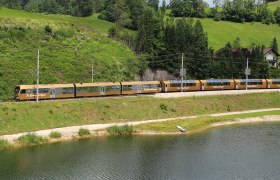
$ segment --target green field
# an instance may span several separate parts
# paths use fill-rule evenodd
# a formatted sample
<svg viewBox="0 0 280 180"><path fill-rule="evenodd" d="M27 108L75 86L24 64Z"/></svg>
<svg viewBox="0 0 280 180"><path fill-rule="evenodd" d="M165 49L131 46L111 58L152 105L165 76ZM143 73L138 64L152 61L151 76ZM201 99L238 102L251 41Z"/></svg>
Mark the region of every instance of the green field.
<svg viewBox="0 0 280 180"><path fill-rule="evenodd" d="M109 22L100 20L97 18L98 14L94 14L93 16L87 17L75 17L67 15L58 15L48 14L40 13L42 14L36 13L32 13L20 10L10 9L4 8L0 8L0 17L4 17L13 19L17 18L20 22L21 19L30 19L39 21L45 24L49 22L65 22L80 26L86 26L86 28L90 28L93 32L101 34L106 36L109 28L115 24Z"/></svg>
<svg viewBox="0 0 280 180"><path fill-rule="evenodd" d="M261 112L244 114L232 115L223 116L219 117L215 117L203 116L198 118L184 119L171 121L167 121L158 123L151 123L139 125L134 127L135 132L141 132L168 133L177 133L178 131L179 130L175 127L178 125L184 128L189 132L199 131L210 127L211 124L220 122L233 121L233 122L237 119L249 118L254 117L260 117L270 115L280 115L280 111L270 111L266 112Z"/></svg>
<svg viewBox="0 0 280 180"><path fill-rule="evenodd" d="M279 0L277 1L268 3L268 8L273 11L274 11L278 8L276 7L280 7L280 1Z"/></svg>
<svg viewBox="0 0 280 180"><path fill-rule="evenodd" d="M258 22L250 23L237 23L225 21L215 21L211 19L200 19L203 25L204 30L207 32L209 41L209 46L217 50L225 45L229 41L232 43L239 36L241 40L241 46L249 48L252 47L252 44L259 45L264 45L269 48L270 43L275 36L279 42L280 38L280 26L275 24L267 25Z"/></svg>
<svg viewBox="0 0 280 180"><path fill-rule="evenodd" d="M40 49L40 84L57 83L91 82L92 66L94 66L94 81L117 81L132 80L139 71L139 62L134 52L123 44L106 37L107 30L112 24L104 21L98 20L96 16L86 18L82 18L60 15L54 15L36 14L18 10L11 10L3 8L0 11L0 100L7 100L12 98L14 87L18 84L33 84L37 81L34 73L36 69L37 53L37 49ZM48 24L52 29L52 34L45 32L45 28Z"/></svg>
<svg viewBox="0 0 280 180"><path fill-rule="evenodd" d="M166 99L161 99L149 97L134 97L112 98L96 98L80 100L58 101L48 101L42 102L38 105L33 102L7 103L0 103L0 135L24 132L31 132L36 130L49 129L61 127L71 126L92 124L135 121L156 119L165 118L180 117L196 115L205 115L214 113L239 111L257 109L271 108L280 107L280 93L266 93L264 94L252 94L242 95L220 96L196 97L189 97Z"/></svg>

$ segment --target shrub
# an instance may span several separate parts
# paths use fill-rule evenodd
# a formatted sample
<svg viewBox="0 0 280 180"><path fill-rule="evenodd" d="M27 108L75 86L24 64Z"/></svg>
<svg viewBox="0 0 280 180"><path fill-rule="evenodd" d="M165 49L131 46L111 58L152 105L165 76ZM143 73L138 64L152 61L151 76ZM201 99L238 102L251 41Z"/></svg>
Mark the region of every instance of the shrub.
<svg viewBox="0 0 280 180"><path fill-rule="evenodd" d="M133 133L133 126L130 126L126 125L124 126L114 126L107 128L107 130L110 134L111 135L115 136L130 135Z"/></svg>
<svg viewBox="0 0 280 180"><path fill-rule="evenodd" d="M78 133L80 137L81 136L90 135L90 131L87 129L81 128Z"/></svg>
<svg viewBox="0 0 280 180"><path fill-rule="evenodd" d="M48 25L46 26L45 26L44 30L47 35L51 35L52 33L52 28Z"/></svg>
<svg viewBox="0 0 280 180"><path fill-rule="evenodd" d="M54 38L69 38L74 36L75 34L75 30L71 29L69 29L63 28L65 29L60 29L54 33Z"/></svg>
<svg viewBox="0 0 280 180"><path fill-rule="evenodd" d="M167 105L163 104L165 103L160 103L160 106L161 110L167 111Z"/></svg>
<svg viewBox="0 0 280 180"><path fill-rule="evenodd" d="M10 145L7 140L4 140L0 139L0 149L4 149L10 146Z"/></svg>
<svg viewBox="0 0 280 180"><path fill-rule="evenodd" d="M231 107L229 106L227 106L227 111L230 112L231 111Z"/></svg>
<svg viewBox="0 0 280 180"><path fill-rule="evenodd" d="M51 132L49 136L51 138L56 139L61 138L62 134L59 132Z"/></svg>
<svg viewBox="0 0 280 180"><path fill-rule="evenodd" d="M44 143L48 140L46 139L41 136L39 136L33 133L28 133L30 134L24 135L18 138L18 141L23 144L30 145L35 145Z"/></svg>

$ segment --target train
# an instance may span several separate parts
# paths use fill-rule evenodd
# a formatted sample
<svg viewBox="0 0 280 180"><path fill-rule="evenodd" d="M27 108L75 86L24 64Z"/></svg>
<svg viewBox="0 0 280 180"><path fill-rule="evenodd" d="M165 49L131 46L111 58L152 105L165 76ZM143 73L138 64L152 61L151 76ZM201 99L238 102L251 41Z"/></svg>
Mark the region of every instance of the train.
<svg viewBox="0 0 280 180"><path fill-rule="evenodd" d="M239 90L246 89L246 79L210 79L206 80L183 80L183 87L181 86L182 80L151 81L145 81L123 82L107 82L85 83L57 84L42 84L38 85L38 99L45 100L54 99L77 98L90 97L113 96L132 95L143 94L160 93L198 91L228 90ZM14 94L14 100L19 101L25 101L36 100L37 96L37 85L19 85L15 87ZM280 79L248 79L247 89L280 89Z"/></svg>

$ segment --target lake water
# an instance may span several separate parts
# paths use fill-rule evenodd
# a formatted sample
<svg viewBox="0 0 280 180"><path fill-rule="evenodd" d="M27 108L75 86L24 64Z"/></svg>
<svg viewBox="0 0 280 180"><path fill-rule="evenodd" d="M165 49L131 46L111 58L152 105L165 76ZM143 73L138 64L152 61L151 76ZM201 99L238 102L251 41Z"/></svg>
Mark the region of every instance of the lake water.
<svg viewBox="0 0 280 180"><path fill-rule="evenodd" d="M0 179L80 179L153 179L222 179L279 179L280 175L280 123L268 123L263 124L238 125L226 127L211 129L205 132L191 135L171 136L138 136L118 138L106 137L69 142L10 150L0 151Z"/></svg>

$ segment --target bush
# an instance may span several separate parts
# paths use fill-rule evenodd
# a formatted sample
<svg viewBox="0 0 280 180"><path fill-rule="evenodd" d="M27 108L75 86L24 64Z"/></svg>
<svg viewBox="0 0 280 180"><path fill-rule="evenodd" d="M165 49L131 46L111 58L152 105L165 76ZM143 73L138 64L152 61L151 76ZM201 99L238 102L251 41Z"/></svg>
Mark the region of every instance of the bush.
<svg viewBox="0 0 280 180"><path fill-rule="evenodd" d="M90 131L87 129L85 129L81 128L78 133L80 137L81 136L90 135Z"/></svg>
<svg viewBox="0 0 280 180"><path fill-rule="evenodd" d="M49 136L51 138L56 139L61 138L62 134L59 132L51 132Z"/></svg>
<svg viewBox="0 0 280 180"><path fill-rule="evenodd" d="M46 139L41 136L39 136L33 133L28 133L30 134L24 135L18 138L18 141L23 144L30 145L35 145L44 143L48 140Z"/></svg>
<svg viewBox="0 0 280 180"><path fill-rule="evenodd" d="M126 125L124 126L114 126L107 128L107 130L110 134L111 135L115 136L130 135L133 133L133 126L130 126Z"/></svg>
<svg viewBox="0 0 280 180"><path fill-rule="evenodd" d="M10 145L7 140L4 140L0 139L0 149L4 149L10 146Z"/></svg>
<svg viewBox="0 0 280 180"><path fill-rule="evenodd" d="M48 25L44 27L46 28L44 30L47 35L52 35L52 28Z"/></svg>
<svg viewBox="0 0 280 180"><path fill-rule="evenodd" d="M69 29L63 28L65 29L60 29L54 33L54 38L70 38L74 36L75 34L75 30L71 29Z"/></svg>
<svg viewBox="0 0 280 180"><path fill-rule="evenodd" d="M163 104L165 103L160 103L160 106L161 110L167 111L168 109L167 110L167 105Z"/></svg>

